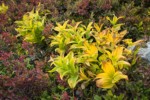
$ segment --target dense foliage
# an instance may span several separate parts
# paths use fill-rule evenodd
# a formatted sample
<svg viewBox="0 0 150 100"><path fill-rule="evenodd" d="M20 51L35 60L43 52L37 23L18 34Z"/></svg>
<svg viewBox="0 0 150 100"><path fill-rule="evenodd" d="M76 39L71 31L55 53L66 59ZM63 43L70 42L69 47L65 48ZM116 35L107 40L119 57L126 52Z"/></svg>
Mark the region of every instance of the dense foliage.
<svg viewBox="0 0 150 100"><path fill-rule="evenodd" d="M149 74L150 70L150 66L137 55L138 50L142 43L144 43L143 38L145 41L149 41L150 29L150 0L1 0L0 3L0 99L5 100L78 100L150 100L150 79ZM133 45L136 48L132 49Z"/></svg>

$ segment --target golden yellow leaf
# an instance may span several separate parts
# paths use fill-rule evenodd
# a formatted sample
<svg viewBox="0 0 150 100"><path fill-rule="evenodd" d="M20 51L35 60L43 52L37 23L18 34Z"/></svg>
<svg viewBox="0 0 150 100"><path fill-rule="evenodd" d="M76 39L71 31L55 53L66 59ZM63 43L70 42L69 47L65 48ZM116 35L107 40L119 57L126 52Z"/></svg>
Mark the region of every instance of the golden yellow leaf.
<svg viewBox="0 0 150 100"><path fill-rule="evenodd" d="M81 67L80 70L80 77L79 81L88 80L90 79L85 75L85 74L83 69Z"/></svg>
<svg viewBox="0 0 150 100"><path fill-rule="evenodd" d="M112 64L110 63L112 62L103 62L102 65L102 69L105 73L110 74L114 74L115 72L115 70Z"/></svg>
<svg viewBox="0 0 150 100"><path fill-rule="evenodd" d="M112 56L117 57L115 58L120 59L122 57L123 47L118 47L112 52Z"/></svg>
<svg viewBox="0 0 150 100"><path fill-rule="evenodd" d="M121 73L123 72L117 71L116 73L114 66L110 63L112 62L103 62L102 65L102 69L104 72L105 73L101 73L96 76L96 79L99 79L96 81L96 85L101 88L112 88L115 84L117 82L122 79L126 79L127 81L128 77L125 75Z"/></svg>
<svg viewBox="0 0 150 100"><path fill-rule="evenodd" d="M98 51L97 47L93 44L91 44L91 45L87 42L84 43L85 49L85 53L91 55L99 53L98 52Z"/></svg>

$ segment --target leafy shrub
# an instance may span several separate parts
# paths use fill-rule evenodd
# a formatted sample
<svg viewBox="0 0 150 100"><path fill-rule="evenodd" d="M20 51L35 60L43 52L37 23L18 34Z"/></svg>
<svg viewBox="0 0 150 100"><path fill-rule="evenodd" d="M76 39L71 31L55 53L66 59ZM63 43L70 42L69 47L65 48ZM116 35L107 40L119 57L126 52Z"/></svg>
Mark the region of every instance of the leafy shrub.
<svg viewBox="0 0 150 100"><path fill-rule="evenodd" d="M0 99L24 99L38 98L37 95L39 95L45 90L49 87L49 79L47 74L43 72L44 67L46 63L40 59L36 61L34 59L30 58L30 56L34 56L33 52L35 52L35 51L32 45L27 43L23 42L23 44L19 43L16 37L7 32L4 32L0 34L0 41L1 39L0 46L0 90L1 88L0 95Z"/></svg>
<svg viewBox="0 0 150 100"><path fill-rule="evenodd" d="M127 59L131 53L131 51L127 49L127 47L123 44L121 42L124 36L126 35L127 31L123 31L119 32L122 25L123 24L117 24L118 19L115 15L112 21L110 18L108 18L113 25L113 27L102 30L102 25L94 24L94 27L90 22L87 27L81 24L80 26L81 22L73 23L69 25L67 20L63 25L57 23L57 27L53 28L59 33L55 36L51 36L52 39L51 46L56 46L56 49L55 49L58 54L58 56L52 60L53 62L54 68L49 72L52 72L57 71L60 75L61 79L63 79L67 80L70 87L73 88L81 81L85 84L85 82L88 83L88 82L96 79L97 86L103 88L112 88L115 84L117 82L121 79L128 79L126 75L125 75L120 71L123 70L128 66L131 66L128 62L129 59ZM126 42L129 46L131 45L127 42ZM132 43L131 41L131 44L134 44L138 42Z"/></svg>
<svg viewBox="0 0 150 100"><path fill-rule="evenodd" d="M15 23L13 23L17 20L21 20L22 16L26 13L30 11L39 4L40 1L38 0L22 0L21 2L18 0L9 0L11 1L5 0L1 0L0 3L2 3L3 5L3 3L7 5L9 9L8 8L7 13L3 14L0 15L0 21L1 19L0 24L1 28L0 26L0 32L6 31L12 33L12 34L16 34L15 29Z"/></svg>
<svg viewBox="0 0 150 100"><path fill-rule="evenodd" d="M0 0L0 12L4 12L0 14L0 91L0 99L13 99L17 100L38 99L60 99L64 100L75 99L83 100L92 99L98 100L109 99L122 99L126 100L131 99L136 99L149 100L149 94L149 67L139 63L144 62L142 61L135 62L138 58L136 55L137 51L132 52L126 48L131 49L131 46L139 43L140 42L131 42L136 40L150 33L149 24L149 0L20 0ZM37 15L39 18L34 22L33 26L37 26L36 22L42 23L42 15L48 14L46 19L44 20L45 28L43 24L40 28L40 37L39 41L35 41L31 43L30 39L27 40L22 40L22 38L16 38L16 21L22 22L22 26L24 21L22 17L25 16L29 17L30 14ZM50 68L48 61L51 58L53 69L49 72L59 72L55 74L50 73L50 82L46 72L47 72ZM56 23L57 22L61 22L67 19L73 19L76 21L84 21L82 22L66 22L62 25L57 23L55 30L52 30ZM125 18L120 20L121 24L118 24L118 18L114 14L118 16L125 16ZM41 10L37 12L39 1L41 4ZM122 79L127 79L127 74L130 80L125 82L124 80L120 81ZM88 22L97 22L99 19L99 24ZM68 85L73 88L73 92L68 86ZM32 40L37 40L37 36ZM26 36L20 35L25 39ZM114 19L108 18L114 16ZM129 37L133 39L124 39ZM111 88L110 90L102 88ZM127 67L131 64L131 68ZM110 77L110 75L114 75L114 77ZM52 87L48 87L50 83ZM52 46L49 46L50 42ZM108 68L112 70L107 70Z"/></svg>
<svg viewBox="0 0 150 100"><path fill-rule="evenodd" d="M46 21L55 23L55 21L60 21L68 19L73 19L77 21L83 20L83 23L88 23L92 20L93 21L98 21L100 16L110 16L113 14L115 14L119 16L125 16L126 27L130 25L131 28L128 29L130 33L130 35L134 34L134 36L128 36L131 37L139 37L133 32L132 27L134 27L134 24L137 24L142 21L147 24L148 22L143 20L148 18L146 17L144 17L146 13L145 12L146 9L144 8L143 3L147 4L148 0L138 0L139 3L138 4L136 0L135 1L127 0L129 1L123 0L96 0L92 1L88 0L78 0L74 1L70 0L58 0L31 0L33 1L28 0L24 0L21 2L17 0L9 1L2 0L1 2L4 2L7 6L8 4L9 8L6 14L4 14L0 15L0 19L3 19L0 21L0 25L3 27L0 27L1 29L10 32L16 33L13 27L14 27L14 21L19 20L20 20L25 13L31 11L33 7L36 7L39 3L40 2L42 6L42 9L40 13L44 13L47 12L49 13L48 17ZM146 25L145 29L147 33L147 25ZM142 16L140 19L138 15ZM129 6L133 5L132 6L132 7Z"/></svg>
<svg viewBox="0 0 150 100"><path fill-rule="evenodd" d="M34 10L33 10L30 12L24 15L22 21L16 21L16 22L18 26L19 27L15 29L19 32L18 36L24 36L24 40L25 40L32 43L41 43L44 38L44 36L42 36L42 32L44 28L44 22L45 18L40 16L39 13L39 9L38 7L34 13Z"/></svg>

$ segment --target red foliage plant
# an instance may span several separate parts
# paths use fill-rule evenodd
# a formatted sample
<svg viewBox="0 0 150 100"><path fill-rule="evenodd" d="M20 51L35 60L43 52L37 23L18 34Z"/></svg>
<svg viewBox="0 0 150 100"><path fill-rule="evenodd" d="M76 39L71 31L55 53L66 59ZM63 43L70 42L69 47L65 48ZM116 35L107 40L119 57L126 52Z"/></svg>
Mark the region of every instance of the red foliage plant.
<svg viewBox="0 0 150 100"><path fill-rule="evenodd" d="M78 14L83 15L87 15L89 7L89 2L90 4L89 0L82 0L78 5L77 10Z"/></svg>
<svg viewBox="0 0 150 100"><path fill-rule="evenodd" d="M29 70L27 67L27 62L24 60L30 55L25 55L23 52L19 54L17 49L21 49L22 51L26 50L31 51L32 45L25 43L21 46L25 48L18 47L20 44L17 40L15 36L14 36L9 33L5 32L1 34L0 35L0 41L1 39L0 46L0 72L1 70L0 75L0 100L10 99L11 100L23 100L34 99L35 97L40 95L43 91L48 89L49 85L49 79L48 74L43 72L43 67L45 63L40 63L40 61L36 61L35 64L30 64L34 66L35 67Z"/></svg>
<svg viewBox="0 0 150 100"><path fill-rule="evenodd" d="M104 10L108 10L112 8L112 4L111 0L105 0L105 2L102 6L103 11Z"/></svg>
<svg viewBox="0 0 150 100"><path fill-rule="evenodd" d="M65 91L62 95L62 100L70 100L70 98L67 92Z"/></svg>

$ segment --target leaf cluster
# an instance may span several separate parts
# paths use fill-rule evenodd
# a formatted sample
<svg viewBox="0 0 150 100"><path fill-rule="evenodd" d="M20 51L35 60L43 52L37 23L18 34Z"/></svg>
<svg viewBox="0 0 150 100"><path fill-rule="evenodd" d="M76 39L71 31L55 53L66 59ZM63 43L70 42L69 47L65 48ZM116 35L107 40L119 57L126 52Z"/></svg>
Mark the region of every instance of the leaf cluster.
<svg viewBox="0 0 150 100"><path fill-rule="evenodd" d="M16 21L16 23L18 27L17 26L16 31L17 31L20 33L16 36L23 36L25 41L27 41L33 43L41 43L44 38L44 35L43 37L42 32L44 28L44 24L45 18L40 16L39 13L39 8L37 8L36 11L32 10L32 11L27 13L24 15L22 20L20 21Z"/></svg>
<svg viewBox="0 0 150 100"><path fill-rule="evenodd" d="M73 88L77 85L77 83L82 81L84 85L88 83L93 80L95 81L96 79L97 86L103 88L112 88L115 84L117 82L121 79L128 79L126 75L124 75L121 71L125 68L129 68L126 66L130 66L130 64L128 61L127 57L132 54L132 51L128 49L126 45L122 43L123 37L127 34L126 30L120 32L121 26L124 24L118 24L117 21L122 17L118 18L115 15L112 21L108 16L107 19L112 23L112 27L104 29L103 29L102 25L94 24L92 22L90 23L86 26L82 24L81 25L81 22L74 23L76 22L72 22L72 24L68 24L68 20L62 25L58 23L54 30L58 32L55 36L51 36L52 41L50 46L54 46L57 48L55 49L58 54L59 55L55 58L51 60L54 65L54 68L49 72L53 72L55 71L59 73L61 77L61 78L66 77L65 79L68 80L68 84ZM131 45L127 43L125 43L129 46ZM71 84L73 84L73 86L70 85Z"/></svg>

